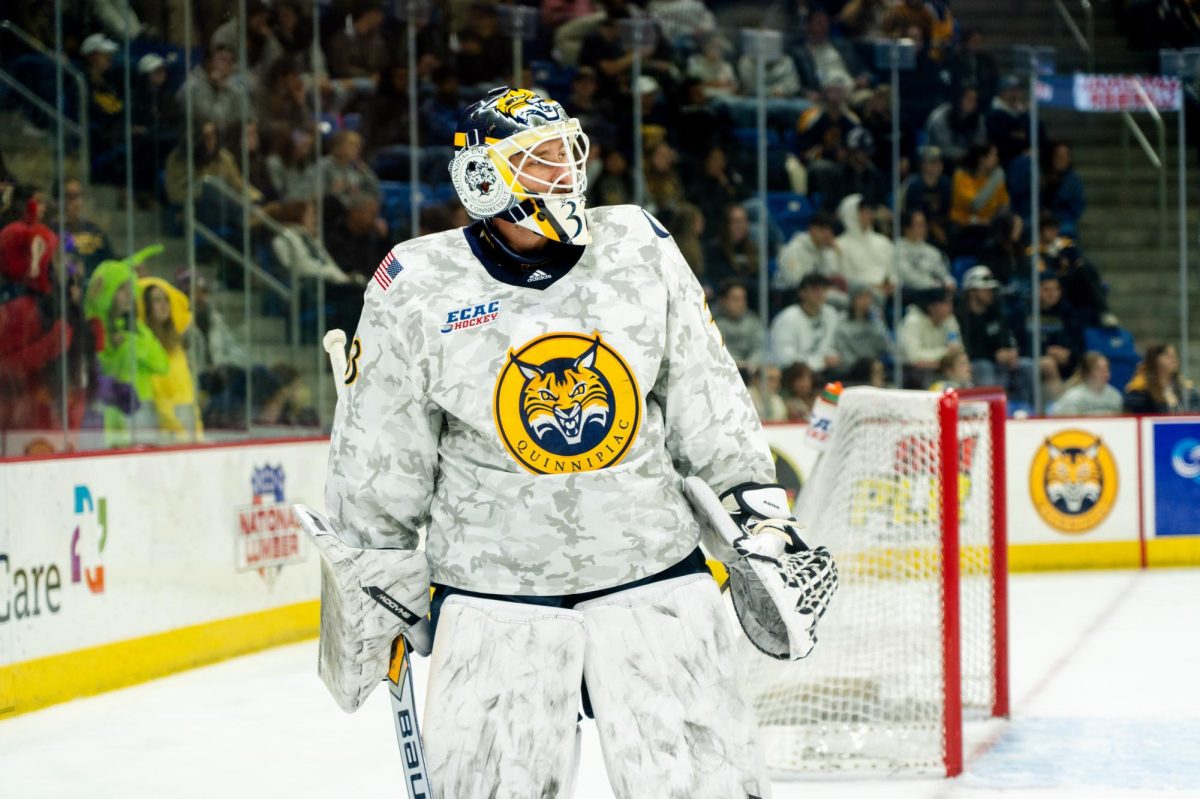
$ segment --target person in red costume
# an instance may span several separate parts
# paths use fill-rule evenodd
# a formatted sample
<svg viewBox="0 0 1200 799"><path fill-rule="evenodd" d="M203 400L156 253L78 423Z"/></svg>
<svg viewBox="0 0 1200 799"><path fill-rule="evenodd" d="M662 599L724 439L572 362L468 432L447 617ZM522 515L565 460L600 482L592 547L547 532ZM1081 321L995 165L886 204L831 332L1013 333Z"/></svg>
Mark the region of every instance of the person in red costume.
<svg viewBox="0 0 1200 799"><path fill-rule="evenodd" d="M46 207L36 194L28 200L24 219L0 228L0 377L0 430L35 429L53 429L61 424L59 409L47 382L47 368L70 344L72 331L63 321L53 319L51 267L58 237L41 221Z"/></svg>

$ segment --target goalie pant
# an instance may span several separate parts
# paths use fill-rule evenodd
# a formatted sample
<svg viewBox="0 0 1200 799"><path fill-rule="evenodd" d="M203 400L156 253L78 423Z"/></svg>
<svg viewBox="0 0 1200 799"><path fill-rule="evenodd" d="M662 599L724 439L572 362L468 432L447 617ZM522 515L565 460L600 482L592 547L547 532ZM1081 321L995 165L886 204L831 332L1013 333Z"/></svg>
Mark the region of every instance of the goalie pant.
<svg viewBox="0 0 1200 799"><path fill-rule="evenodd" d="M438 799L569 799L576 766L578 706L584 681L596 723L613 792L618 799L763 799L769 796L753 712L739 692L730 625L719 592L696 555L648 582L596 595L538 599L541 605L446 591L434 601L438 617L424 720L426 756Z"/></svg>

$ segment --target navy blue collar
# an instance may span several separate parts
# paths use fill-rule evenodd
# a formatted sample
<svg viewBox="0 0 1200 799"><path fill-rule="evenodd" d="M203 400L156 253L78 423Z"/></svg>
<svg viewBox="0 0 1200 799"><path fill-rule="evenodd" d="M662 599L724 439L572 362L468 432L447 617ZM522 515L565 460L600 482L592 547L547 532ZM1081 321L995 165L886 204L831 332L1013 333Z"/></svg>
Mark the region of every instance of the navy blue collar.
<svg viewBox="0 0 1200 799"><path fill-rule="evenodd" d="M507 246L484 221L477 221L463 230L467 242L475 256L493 278L510 285L541 290L545 290L567 274L579 260L585 247L551 242L533 258L520 255Z"/></svg>

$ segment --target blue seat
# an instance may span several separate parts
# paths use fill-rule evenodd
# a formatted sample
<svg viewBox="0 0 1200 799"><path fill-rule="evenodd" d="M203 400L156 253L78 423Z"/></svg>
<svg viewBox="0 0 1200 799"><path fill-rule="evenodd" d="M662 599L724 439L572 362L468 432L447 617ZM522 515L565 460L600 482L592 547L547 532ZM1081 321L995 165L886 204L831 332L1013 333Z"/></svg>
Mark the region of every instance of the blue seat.
<svg viewBox="0 0 1200 799"><path fill-rule="evenodd" d="M1126 329L1119 327L1089 327L1084 329L1084 341L1086 350L1098 352L1109 360L1111 375L1109 383L1119 390L1123 389L1133 375L1140 358L1135 348L1132 334Z"/></svg>
<svg viewBox="0 0 1200 799"><path fill-rule="evenodd" d="M806 229L814 211L814 207L807 196L791 192L768 192L767 197L768 212L781 231L785 242L797 233Z"/></svg>
<svg viewBox="0 0 1200 799"><path fill-rule="evenodd" d="M951 269L952 275L957 283L961 286L962 280L967 270L978 263L978 259L973 256L961 256L954 259L951 265Z"/></svg>

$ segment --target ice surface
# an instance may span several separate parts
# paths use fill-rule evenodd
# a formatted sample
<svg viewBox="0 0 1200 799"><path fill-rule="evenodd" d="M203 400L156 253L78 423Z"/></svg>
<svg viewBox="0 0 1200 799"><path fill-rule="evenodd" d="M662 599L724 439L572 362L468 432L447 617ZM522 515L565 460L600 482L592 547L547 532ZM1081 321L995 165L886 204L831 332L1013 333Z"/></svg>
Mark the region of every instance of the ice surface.
<svg viewBox="0 0 1200 799"><path fill-rule="evenodd" d="M880 775L776 783L776 799L827 797L1020 797L1200 796L1200 569L1013 576L1011 583L1013 721L972 727L968 736L966 774L955 780ZM404 797L386 693L378 689L361 711L349 717L336 708L315 675L316 644L307 641L0 722L0 796L4 799L113 799L287 796L291 799L331 799L355 794ZM587 722L577 799L610 799L594 728ZM427 660L416 664L420 684Z"/></svg>

